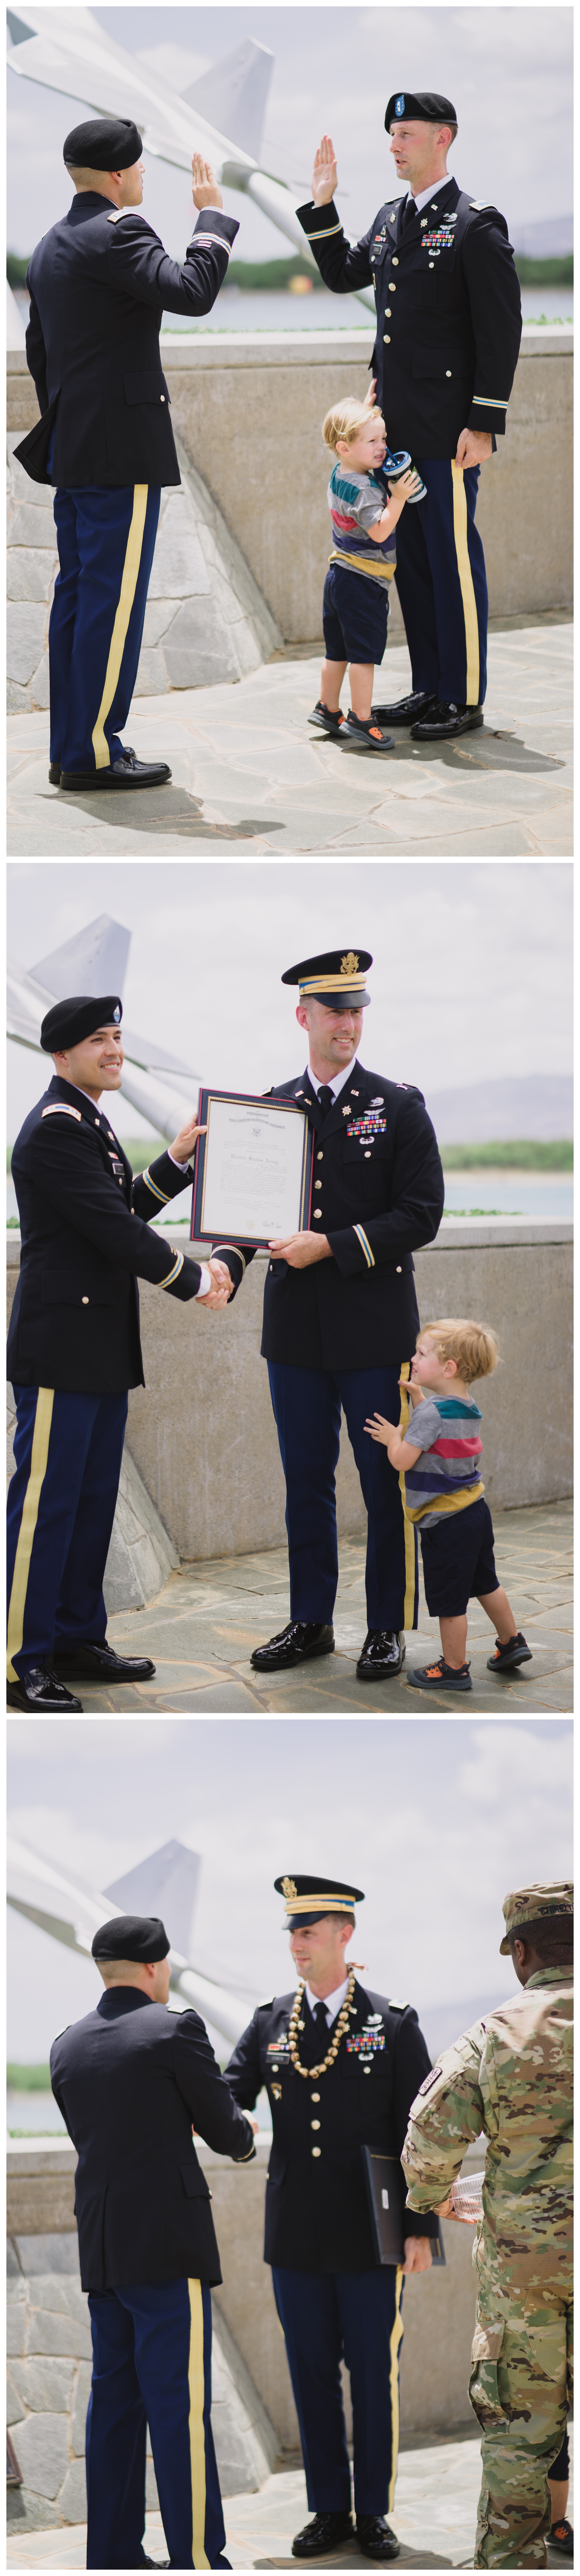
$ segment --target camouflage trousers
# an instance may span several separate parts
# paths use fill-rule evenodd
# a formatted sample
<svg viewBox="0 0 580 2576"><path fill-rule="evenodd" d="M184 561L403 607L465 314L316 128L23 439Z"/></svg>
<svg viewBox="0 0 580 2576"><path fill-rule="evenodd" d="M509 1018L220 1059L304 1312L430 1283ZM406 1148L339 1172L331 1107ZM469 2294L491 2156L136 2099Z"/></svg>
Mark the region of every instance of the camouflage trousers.
<svg viewBox="0 0 580 2576"><path fill-rule="evenodd" d="M488 2298L478 2303L469 2392L471 2403L482 2429L482 2486L479 2501L474 2568L534 2568L547 2566L545 2538L550 2526L550 2500L547 2477L562 2445L572 2378L572 2306L554 2289L535 2304L526 2299L524 2315L511 2312L492 2322L481 2311L491 2305Z"/></svg>

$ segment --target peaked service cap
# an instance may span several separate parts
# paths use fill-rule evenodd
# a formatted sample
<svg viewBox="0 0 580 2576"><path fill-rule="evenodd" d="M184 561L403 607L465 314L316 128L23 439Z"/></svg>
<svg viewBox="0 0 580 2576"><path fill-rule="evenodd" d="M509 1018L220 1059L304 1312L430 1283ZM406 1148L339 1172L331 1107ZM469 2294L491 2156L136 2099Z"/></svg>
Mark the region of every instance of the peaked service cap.
<svg viewBox="0 0 580 2576"><path fill-rule="evenodd" d="M385 118L385 127L388 132L392 122L397 123L406 120L434 123L443 122L457 124L457 118L455 108L449 100L440 94L432 93L394 93L388 103Z"/></svg>
<svg viewBox="0 0 580 2576"><path fill-rule="evenodd" d="M291 1930L310 1925L330 1914L343 1918L353 1913L356 1902L364 1901L364 1893L351 1884L345 1886L345 1881L330 1881L319 1875L302 1875L280 1877L274 1883L276 1891L284 1896L286 1904L286 1922L284 1928Z"/></svg>
<svg viewBox="0 0 580 2576"><path fill-rule="evenodd" d="M318 999L323 1005L334 1009L355 1010L368 1006L372 997L365 989L366 972L373 962L370 952L350 950L343 952L335 950L301 962L285 972L281 979L284 985L299 985L301 1003L312 998Z"/></svg>
<svg viewBox="0 0 580 2576"><path fill-rule="evenodd" d="M131 167L139 158L142 151L142 140L134 121L123 118L96 118L86 120L70 131L63 146L63 160L68 167L89 168L103 172Z"/></svg>
<svg viewBox="0 0 580 2576"><path fill-rule="evenodd" d="M57 1002L46 1014L41 1025L40 1041L43 1051L52 1052L75 1045L101 1027L113 1025L120 1029L122 1017L122 1001L117 995L104 997L72 996Z"/></svg>
<svg viewBox="0 0 580 2576"><path fill-rule="evenodd" d="M507 1895L502 1907L506 1928L506 1932L500 1944L500 1954L509 1956L510 1940L547 1918L555 1921L570 1918L570 1931L572 1936L573 1920L573 1882L553 1882L546 1885L533 1885Z"/></svg>
<svg viewBox="0 0 580 2576"><path fill-rule="evenodd" d="M126 1960L136 1964L160 1961L168 1955L171 1946L162 1919L154 1917L149 1918L128 1914L111 1918L95 1933L92 1944L92 1956L98 1961Z"/></svg>

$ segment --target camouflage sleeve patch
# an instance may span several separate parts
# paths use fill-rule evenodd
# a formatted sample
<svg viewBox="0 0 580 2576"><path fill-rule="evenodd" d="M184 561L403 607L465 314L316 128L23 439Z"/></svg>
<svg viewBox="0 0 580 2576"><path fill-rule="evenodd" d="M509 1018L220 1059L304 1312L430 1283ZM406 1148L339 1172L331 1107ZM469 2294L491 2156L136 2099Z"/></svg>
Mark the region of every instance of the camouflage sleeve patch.
<svg viewBox="0 0 580 2576"><path fill-rule="evenodd" d="M401 2159L408 2185L408 2206L422 2212L436 2208L446 2199L459 2172L467 2147L480 2133L486 2122L480 2079L482 2031L479 2024L442 2055L438 2064L425 2079L412 2105Z"/></svg>

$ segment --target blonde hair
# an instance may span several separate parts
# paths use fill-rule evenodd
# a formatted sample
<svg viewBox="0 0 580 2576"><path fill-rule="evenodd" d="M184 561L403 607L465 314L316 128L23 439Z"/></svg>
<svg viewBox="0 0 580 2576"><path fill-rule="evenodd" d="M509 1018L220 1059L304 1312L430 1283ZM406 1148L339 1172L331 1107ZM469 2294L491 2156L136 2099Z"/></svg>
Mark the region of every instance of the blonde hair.
<svg viewBox="0 0 580 2576"><path fill-rule="evenodd" d="M444 1318L424 1324L417 1339L417 1347L427 1333L435 1342L438 1357L443 1364L450 1359L456 1360L458 1375L468 1384L493 1372L499 1360L499 1352L494 1332L471 1319L459 1318Z"/></svg>
<svg viewBox="0 0 580 2576"><path fill-rule="evenodd" d="M365 405L354 398L346 398L340 403L335 404L327 414L322 425L323 442L336 454L339 439L349 447L354 444L361 428L371 420L382 420L382 415L376 408L370 413Z"/></svg>

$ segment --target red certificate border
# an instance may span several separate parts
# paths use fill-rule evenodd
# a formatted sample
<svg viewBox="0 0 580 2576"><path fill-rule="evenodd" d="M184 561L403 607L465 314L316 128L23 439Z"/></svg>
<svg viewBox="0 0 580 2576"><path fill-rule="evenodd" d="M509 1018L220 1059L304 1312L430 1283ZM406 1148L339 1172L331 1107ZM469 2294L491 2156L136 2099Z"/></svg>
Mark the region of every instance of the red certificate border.
<svg viewBox="0 0 580 2576"><path fill-rule="evenodd" d="M205 1086L200 1089L197 1115L199 1124L205 1128L211 1101L224 1101L299 1116L304 1121L304 1137L300 1195L300 1216L294 1231L309 1230L310 1224L312 1188L314 1134L302 1105L290 1099L234 1092L228 1089L221 1090L213 1086ZM199 1242L216 1241L215 1229L212 1235L203 1225L203 1205L207 1138L205 1134L198 1137L195 1152L190 1239ZM239 1238L241 1250L246 1245L253 1248L269 1250L267 1238L246 1232L243 1237L236 1238L236 1230L229 1225L226 1211L220 1230L220 1240L228 1236L232 1243Z"/></svg>

